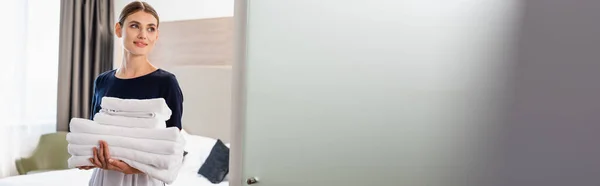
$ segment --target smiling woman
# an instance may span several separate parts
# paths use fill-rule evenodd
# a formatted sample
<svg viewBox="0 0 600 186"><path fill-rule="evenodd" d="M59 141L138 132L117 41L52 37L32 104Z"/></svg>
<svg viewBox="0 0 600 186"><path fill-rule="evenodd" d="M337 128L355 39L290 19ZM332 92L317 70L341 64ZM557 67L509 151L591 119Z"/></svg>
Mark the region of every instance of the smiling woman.
<svg viewBox="0 0 600 186"><path fill-rule="evenodd" d="M132 2L124 8L115 27L115 32L118 37L123 39L123 43L125 50L127 50L128 54L139 55L145 55L149 53L153 47L158 37L159 16L158 15L154 8L145 2Z"/></svg>
<svg viewBox="0 0 600 186"><path fill-rule="evenodd" d="M124 7L115 26L115 35L121 39L124 53L121 65L118 69L107 71L99 75L94 82L94 93L92 97L92 105L90 119L94 120L94 115L100 111L103 98L110 97L124 99L146 99L163 98L172 112L164 127L176 127L181 130L181 123L183 95L176 77L171 73L156 67L148 60L148 56L158 39L159 16L152 6L145 2L134 1ZM116 158L112 157L110 151L111 145L99 140L99 148L93 147L93 158L88 159L94 166L83 166L79 169L95 169L90 179L90 185L165 185L164 180L160 180L145 173Z"/></svg>

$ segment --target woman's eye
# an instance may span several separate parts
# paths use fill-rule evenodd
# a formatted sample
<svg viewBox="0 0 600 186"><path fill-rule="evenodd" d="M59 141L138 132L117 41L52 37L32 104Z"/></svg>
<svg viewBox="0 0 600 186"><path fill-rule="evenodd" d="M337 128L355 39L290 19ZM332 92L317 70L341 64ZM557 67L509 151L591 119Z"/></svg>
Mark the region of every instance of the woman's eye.
<svg viewBox="0 0 600 186"><path fill-rule="evenodd" d="M134 24L129 27L133 28L138 28L138 25Z"/></svg>
<svg viewBox="0 0 600 186"><path fill-rule="evenodd" d="M154 32L155 30L155 28L151 28L153 27L149 28L148 29L149 32Z"/></svg>

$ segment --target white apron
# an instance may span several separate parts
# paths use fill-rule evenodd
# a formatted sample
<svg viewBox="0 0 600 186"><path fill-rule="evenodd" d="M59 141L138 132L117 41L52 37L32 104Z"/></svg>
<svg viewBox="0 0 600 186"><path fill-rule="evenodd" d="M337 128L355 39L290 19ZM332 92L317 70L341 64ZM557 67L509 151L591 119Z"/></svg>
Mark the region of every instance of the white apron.
<svg viewBox="0 0 600 186"><path fill-rule="evenodd" d="M109 170L99 169L101 168L95 168L89 182L89 186L165 186L166 184L161 181L148 176L148 175L142 173L140 174L125 174L121 172Z"/></svg>

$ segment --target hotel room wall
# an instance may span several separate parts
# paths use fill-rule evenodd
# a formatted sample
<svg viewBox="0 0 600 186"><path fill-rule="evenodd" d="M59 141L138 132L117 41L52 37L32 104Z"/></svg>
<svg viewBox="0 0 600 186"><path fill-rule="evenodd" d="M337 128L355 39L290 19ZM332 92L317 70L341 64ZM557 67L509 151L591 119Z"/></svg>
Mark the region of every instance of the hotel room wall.
<svg viewBox="0 0 600 186"><path fill-rule="evenodd" d="M161 29L161 34L163 34L163 28L165 31L169 30L165 25L169 24L169 22L178 22L172 24L186 24L186 22L202 19L220 18L233 17L233 8L234 0L175 0L171 1L157 0L145 0L156 9L160 17L162 26ZM115 52L114 68L118 68L121 63L123 49L118 38L115 37L117 43L114 48ZM114 10L116 20L117 19L122 8L133 0L115 0ZM167 38L163 37L160 37L159 42L169 42ZM157 62L157 65L164 65L169 62ZM188 30L186 32L198 32L201 30ZM155 48L160 50L160 45ZM194 64L194 61L189 62Z"/></svg>
<svg viewBox="0 0 600 186"><path fill-rule="evenodd" d="M149 57L150 61L158 67L173 73L177 78L184 94L184 103L183 128L190 133L218 139L228 142L230 137L231 115L231 65L233 61L233 0L185 0L171 1L149 0L147 2L156 9L160 17L160 33L158 42ZM114 68L118 68L121 63L123 49L120 39L116 38ZM115 17L117 20L120 10L131 0L115 0Z"/></svg>

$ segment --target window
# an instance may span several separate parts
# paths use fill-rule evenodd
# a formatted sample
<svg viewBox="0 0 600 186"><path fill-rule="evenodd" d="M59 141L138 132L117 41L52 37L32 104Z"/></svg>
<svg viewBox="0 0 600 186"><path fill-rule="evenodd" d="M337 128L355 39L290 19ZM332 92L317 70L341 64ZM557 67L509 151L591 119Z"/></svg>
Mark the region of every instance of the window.
<svg viewBox="0 0 600 186"><path fill-rule="evenodd" d="M54 132L56 128L56 119L59 41L61 0L8 0L0 2L0 17L2 18L0 57L0 105L0 150L0 177L15 175L14 164L14 159L28 155L37 143L36 139L43 133Z"/></svg>

